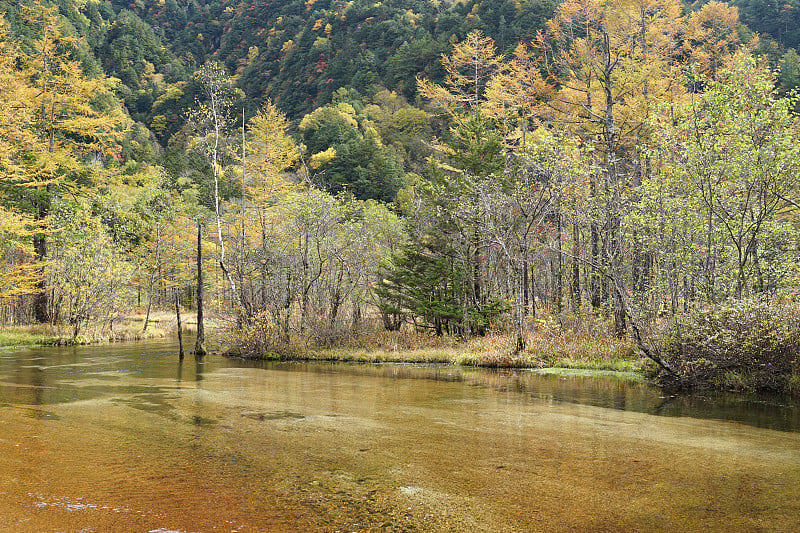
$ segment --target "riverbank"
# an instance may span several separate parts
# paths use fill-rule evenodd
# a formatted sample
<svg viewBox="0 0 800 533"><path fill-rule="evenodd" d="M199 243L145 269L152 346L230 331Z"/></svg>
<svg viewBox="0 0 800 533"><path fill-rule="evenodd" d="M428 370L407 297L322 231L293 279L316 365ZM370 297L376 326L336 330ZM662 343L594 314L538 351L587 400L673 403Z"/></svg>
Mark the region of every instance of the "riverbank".
<svg viewBox="0 0 800 533"><path fill-rule="evenodd" d="M642 373L645 362L628 339L619 339L604 332L548 327L526 333L526 350L513 355L513 341L507 334L495 333L464 340L454 336L438 336L412 331L393 332L381 330L364 331L357 335L346 336L326 344L294 338L288 343L268 349L241 348L228 351L227 355L249 359L273 360L378 363L431 363L490 368L549 368ZM76 338L68 325L54 326L46 324L0 327L0 348L25 346L80 345L159 338L175 333L176 323L173 315L167 312L151 313L147 331L143 331L144 315L133 315L115 320L112 328L97 325L88 327ZM192 317L183 322L183 330L193 331L197 327ZM214 322L210 321L205 328L215 330Z"/></svg>
<svg viewBox="0 0 800 533"><path fill-rule="evenodd" d="M582 330L562 329L535 331L526 334L526 348L518 354L513 353L513 340L508 335L496 333L464 340L446 336L437 337L426 333L377 331L367 334L340 339L337 343L327 346L293 340L272 350L248 350L244 348L229 351L228 355L250 359L297 361L353 362L370 363L433 363L492 368L560 368L624 372L642 372L645 362L628 339L620 339L605 333L592 333Z"/></svg>
<svg viewBox="0 0 800 533"><path fill-rule="evenodd" d="M117 318L110 322L106 321L87 324L76 336L70 324L34 324L18 326L0 326L0 348L6 348L28 346L84 345L111 342L121 342L160 338L175 333L176 325L175 315L167 312L155 312L149 317L147 330L144 330L145 314L137 314ZM196 331L196 322L193 317L187 316L188 320L184 319L182 324L183 330ZM210 329L214 327L214 323L207 323L206 328Z"/></svg>
<svg viewBox="0 0 800 533"><path fill-rule="evenodd" d="M122 320L118 323L115 323L114 328L87 332L75 336L67 325L42 325L8 326L0 328L0 348L31 346L85 345L107 342L121 342L165 337L169 332L164 326L157 324L150 325L146 332L142 331L142 324L136 320Z"/></svg>

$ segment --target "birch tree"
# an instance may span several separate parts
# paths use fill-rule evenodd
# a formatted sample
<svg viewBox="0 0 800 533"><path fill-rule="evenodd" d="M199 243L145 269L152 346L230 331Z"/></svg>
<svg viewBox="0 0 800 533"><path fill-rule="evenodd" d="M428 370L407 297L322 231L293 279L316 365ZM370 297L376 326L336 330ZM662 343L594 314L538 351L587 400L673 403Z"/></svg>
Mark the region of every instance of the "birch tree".
<svg viewBox="0 0 800 533"><path fill-rule="evenodd" d="M241 312L242 302L239 289L227 263L225 236L223 232L223 199L220 192L221 175L226 157L230 156L232 128L232 107L234 103L235 93L230 78L220 63L208 62L194 75L202 88L205 100L197 103L194 109L190 111L188 117L192 135L189 147L203 155L209 163L213 181L213 201L219 251L219 266L231 289L231 293L237 312Z"/></svg>

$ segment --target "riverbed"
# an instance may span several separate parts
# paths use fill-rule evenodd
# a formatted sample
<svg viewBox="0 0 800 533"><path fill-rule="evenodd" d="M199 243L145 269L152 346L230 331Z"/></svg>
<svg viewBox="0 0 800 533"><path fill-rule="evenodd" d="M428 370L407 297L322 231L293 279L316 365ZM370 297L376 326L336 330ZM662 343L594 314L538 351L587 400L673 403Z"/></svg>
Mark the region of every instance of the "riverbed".
<svg viewBox="0 0 800 533"><path fill-rule="evenodd" d="M800 531L800 422L798 406L789 398L672 397L632 378L468 369L446 366L254 363L209 356L199 363L190 356L180 364L171 340L104 346L0 350L0 530L19 532L64 531L147 531L386 532L677 531Z"/></svg>

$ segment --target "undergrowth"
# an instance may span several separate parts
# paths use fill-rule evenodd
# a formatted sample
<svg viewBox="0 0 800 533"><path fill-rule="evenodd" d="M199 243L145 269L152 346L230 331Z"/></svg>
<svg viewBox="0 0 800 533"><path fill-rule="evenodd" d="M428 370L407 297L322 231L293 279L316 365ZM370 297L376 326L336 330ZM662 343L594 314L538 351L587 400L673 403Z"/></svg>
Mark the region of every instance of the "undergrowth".
<svg viewBox="0 0 800 533"><path fill-rule="evenodd" d="M756 392L800 392L800 365L797 360L800 349L800 313L794 305L760 299L747 299L705 306L675 317L662 332L660 352L674 372L670 373L662 369L653 369L652 374L659 384L667 388L683 390L711 389Z"/></svg>
<svg viewBox="0 0 800 533"><path fill-rule="evenodd" d="M312 332L303 337L282 334L268 318L257 317L243 330L229 330L229 355L259 359L332 361L378 363L387 362L418 363L437 363L500 368L541 368L552 367L594 370L641 371L641 360L628 340L615 338L604 323L585 323L579 326L565 327L554 319L541 319L532 321L525 338L526 347L522 352L514 353L515 342L511 335L501 331L491 331L486 335L463 339L453 336L439 336L409 327L396 331L388 331L376 324L345 335L338 335L336 342L318 342Z"/></svg>
<svg viewBox="0 0 800 533"><path fill-rule="evenodd" d="M18 326L0 326L0 347L9 347L46 345L80 345L107 342L116 342L165 337L169 331L169 324L156 322L149 325L146 332L142 332L142 324L140 320L132 319L121 319L114 322L113 327L106 323L102 324L92 324L80 331L78 335L74 335L74 330L68 325L37 324Z"/></svg>

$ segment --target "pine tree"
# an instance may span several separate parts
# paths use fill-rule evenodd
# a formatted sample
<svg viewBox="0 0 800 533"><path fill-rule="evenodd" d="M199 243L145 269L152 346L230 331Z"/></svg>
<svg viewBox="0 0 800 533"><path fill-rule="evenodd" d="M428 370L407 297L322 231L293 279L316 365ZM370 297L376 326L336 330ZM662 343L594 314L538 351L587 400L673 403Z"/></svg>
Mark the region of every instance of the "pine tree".
<svg viewBox="0 0 800 533"><path fill-rule="evenodd" d="M464 276L448 238L429 233L418 237L412 234L410 240L402 247L400 252L392 255L376 291L379 301L379 308L385 316L407 316L417 327L430 328L438 335L457 333L462 333L465 318L463 300L468 288L464 286Z"/></svg>

